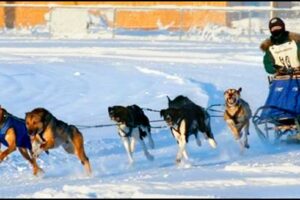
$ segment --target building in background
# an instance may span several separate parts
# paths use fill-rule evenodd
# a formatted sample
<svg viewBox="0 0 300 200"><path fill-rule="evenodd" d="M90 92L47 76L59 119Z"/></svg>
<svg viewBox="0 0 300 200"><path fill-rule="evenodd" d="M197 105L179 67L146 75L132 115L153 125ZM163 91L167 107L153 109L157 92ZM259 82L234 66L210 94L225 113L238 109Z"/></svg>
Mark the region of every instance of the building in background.
<svg viewBox="0 0 300 200"><path fill-rule="evenodd" d="M90 14L103 19L108 26L112 26L116 28L135 29L145 29L150 30L157 29L161 27L168 27L168 29L178 29L187 30L192 27L195 28L202 27L209 23L213 24L231 26L231 21L248 17L248 12L231 13L224 11L200 10L192 10L188 9L184 10L175 9L184 6L215 6L219 7L236 6L270 6L270 2L254 2L242 1L238 2L234 1L201 1L169 1L165 2L151 1L131 1L120 2L116 1L62 1L0 1L1 6L0 9L0 27L13 28L20 28L33 27L39 25L45 25L51 16L51 8L47 7L33 7L37 5L64 5L79 6L86 5L127 6L154 6L162 8L165 5L169 5L174 6L174 9L136 10L131 10L95 9L88 9ZM276 2L273 4L277 7L290 7L300 4L296 2ZM19 4L34 5L31 7L24 7L20 6L14 7L4 7L5 4ZM269 15L268 13L258 13L252 13L252 17L259 17Z"/></svg>

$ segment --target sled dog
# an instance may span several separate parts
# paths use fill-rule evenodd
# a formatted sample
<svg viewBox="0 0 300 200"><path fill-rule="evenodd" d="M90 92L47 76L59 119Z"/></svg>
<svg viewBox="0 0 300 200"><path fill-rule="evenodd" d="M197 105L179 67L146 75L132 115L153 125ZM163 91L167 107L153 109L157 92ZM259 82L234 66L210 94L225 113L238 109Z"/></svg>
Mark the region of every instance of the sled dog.
<svg viewBox="0 0 300 200"><path fill-rule="evenodd" d="M188 142L190 136L193 135L195 136L198 146L201 146L201 141L198 134L199 131L203 133L205 139L207 139L212 148L216 148L217 144L212 133L210 125L210 119L208 114L205 109L195 104L191 100L181 95L172 100L168 96L168 108L160 111L161 116L170 128L172 134L176 140L179 146L179 149L176 158L176 162L180 163L183 157L188 160L188 155L186 151L186 145Z"/></svg>
<svg viewBox="0 0 300 200"><path fill-rule="evenodd" d="M27 132L27 131L24 120L16 117L9 113L3 108L2 109L0 105L0 146L1 148L1 143L8 148L3 151L0 150L0 163L4 160L17 148L21 154L23 158L27 160L31 165L33 169L33 174L37 176L39 172L43 172L42 170L37 164L35 157L33 157L32 147L30 138Z"/></svg>
<svg viewBox="0 0 300 200"><path fill-rule="evenodd" d="M44 151L62 146L67 153L71 154L75 154L79 159L83 165L87 174L91 175L91 168L89 160L85 152L84 147L84 141L82 133L73 125L69 125L53 116L49 111L43 108L36 108L30 112L27 112L25 118L26 125L28 132L32 138L33 154L36 158Z"/></svg>
<svg viewBox="0 0 300 200"><path fill-rule="evenodd" d="M145 155L148 160L152 161L154 158L148 151L147 147L144 141L144 137L148 137L149 142L149 146L153 149L154 147L154 143L151 134L151 129L149 120L140 107L136 105L132 105L124 107L125 106L114 105L116 106L108 107L108 112L110 119L116 123L119 135L123 143L129 159L129 164L133 163L133 157L132 155L134 151L137 140L142 146Z"/></svg>
<svg viewBox="0 0 300 200"><path fill-rule="evenodd" d="M237 140L240 146L241 150L242 153L244 149L245 148L250 148L248 141L249 130L250 120L252 113L249 105L246 101L241 98L241 94L242 88L238 88L240 89L228 89L224 92L225 106L224 119L231 131L233 136L234 136L235 140Z"/></svg>

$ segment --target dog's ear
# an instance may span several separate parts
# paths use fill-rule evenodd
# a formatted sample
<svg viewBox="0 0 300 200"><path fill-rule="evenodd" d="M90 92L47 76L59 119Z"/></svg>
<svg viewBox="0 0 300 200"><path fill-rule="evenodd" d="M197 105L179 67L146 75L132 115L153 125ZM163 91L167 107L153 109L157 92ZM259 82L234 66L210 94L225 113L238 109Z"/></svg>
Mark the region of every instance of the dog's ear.
<svg viewBox="0 0 300 200"><path fill-rule="evenodd" d="M169 104L171 102L171 98L170 100L169 96L167 96L168 102Z"/></svg>
<svg viewBox="0 0 300 200"><path fill-rule="evenodd" d="M239 94L242 90L241 86L238 90L238 92Z"/></svg>
<svg viewBox="0 0 300 200"><path fill-rule="evenodd" d="M29 115L30 113L31 112L26 112L25 115L25 117Z"/></svg>
<svg viewBox="0 0 300 200"><path fill-rule="evenodd" d="M52 114L50 112L46 111L47 112L43 113L42 118L43 124L44 122L44 127L46 127L50 122L52 118Z"/></svg>
<svg viewBox="0 0 300 200"><path fill-rule="evenodd" d="M108 107L108 112L110 112L112 108L110 107Z"/></svg>

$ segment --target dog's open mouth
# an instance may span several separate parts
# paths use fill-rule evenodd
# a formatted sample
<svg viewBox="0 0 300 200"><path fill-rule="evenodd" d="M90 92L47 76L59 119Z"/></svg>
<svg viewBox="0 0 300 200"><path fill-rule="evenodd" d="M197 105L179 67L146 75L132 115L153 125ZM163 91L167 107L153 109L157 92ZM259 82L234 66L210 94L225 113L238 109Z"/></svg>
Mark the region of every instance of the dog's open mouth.
<svg viewBox="0 0 300 200"><path fill-rule="evenodd" d="M233 97L229 98L226 99L228 100L226 100L228 104L232 105L235 104L236 104L237 100L237 98Z"/></svg>
<svg viewBox="0 0 300 200"><path fill-rule="evenodd" d="M33 136L32 137L36 135L38 131L39 130L32 130L28 131L29 136Z"/></svg>
<svg viewBox="0 0 300 200"><path fill-rule="evenodd" d="M28 132L29 136L33 137L38 134L42 133L44 131L41 129L35 129L33 130L28 130Z"/></svg>

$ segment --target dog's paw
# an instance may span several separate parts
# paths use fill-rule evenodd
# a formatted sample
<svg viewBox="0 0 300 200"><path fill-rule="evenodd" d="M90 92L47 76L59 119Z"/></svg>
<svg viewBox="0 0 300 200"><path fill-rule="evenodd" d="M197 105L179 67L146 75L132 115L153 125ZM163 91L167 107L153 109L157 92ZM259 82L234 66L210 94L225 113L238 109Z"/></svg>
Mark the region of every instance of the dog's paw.
<svg viewBox="0 0 300 200"><path fill-rule="evenodd" d="M233 134L235 140L238 141L241 139L241 134L239 133L237 134Z"/></svg>
<svg viewBox="0 0 300 200"><path fill-rule="evenodd" d="M152 161L154 160L154 156L152 156L149 152L145 152L145 157L146 155L147 160Z"/></svg>
<svg viewBox="0 0 300 200"><path fill-rule="evenodd" d="M250 145L247 143L246 144L245 142L244 147L248 149L250 148Z"/></svg>
<svg viewBox="0 0 300 200"><path fill-rule="evenodd" d="M199 147L203 145L202 144L200 139L196 139L196 142Z"/></svg>
<svg viewBox="0 0 300 200"><path fill-rule="evenodd" d="M181 158L176 158L175 162L177 165L181 163Z"/></svg>
<svg viewBox="0 0 300 200"><path fill-rule="evenodd" d="M4 151L0 153L0 163L3 161L8 159L8 155L10 155L6 152Z"/></svg>
<svg viewBox="0 0 300 200"><path fill-rule="evenodd" d="M245 150L245 144L241 141L240 140L238 141L240 148L240 155L243 155Z"/></svg>
<svg viewBox="0 0 300 200"><path fill-rule="evenodd" d="M146 155L147 159L147 160L152 161L154 160L154 156L150 155L152 154L148 154Z"/></svg>
<svg viewBox="0 0 300 200"><path fill-rule="evenodd" d="M129 161L128 159L129 165L133 165L134 164L134 160L133 159L129 159Z"/></svg>
<svg viewBox="0 0 300 200"><path fill-rule="evenodd" d="M0 155L0 164L4 159L4 157L2 153Z"/></svg>
<svg viewBox="0 0 300 200"><path fill-rule="evenodd" d="M215 140L210 138L209 137L208 141L211 147L213 148L217 148L217 144Z"/></svg>
<svg viewBox="0 0 300 200"><path fill-rule="evenodd" d="M32 154L33 158L37 159L39 156L43 151L42 149L35 149L35 150Z"/></svg>
<svg viewBox="0 0 300 200"><path fill-rule="evenodd" d="M44 174L44 173L43 169L39 168L40 167L35 167L33 170L33 175L36 176L40 176Z"/></svg>

